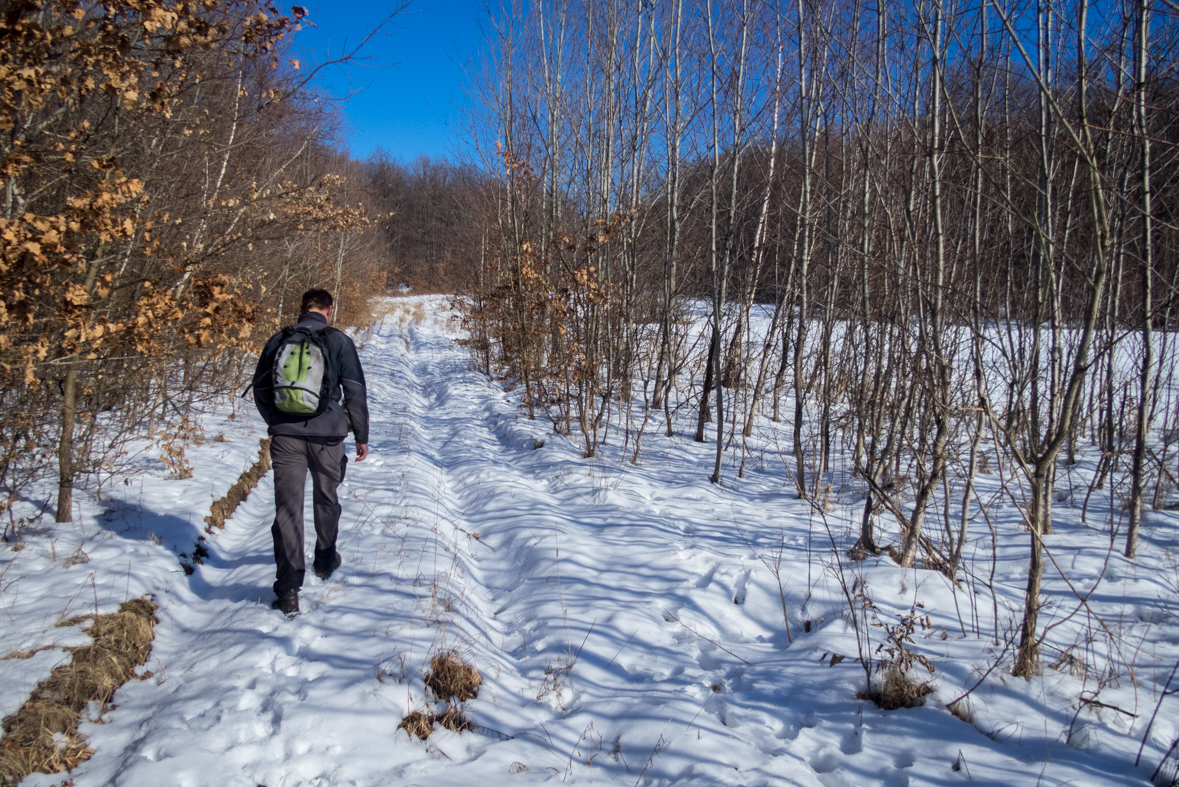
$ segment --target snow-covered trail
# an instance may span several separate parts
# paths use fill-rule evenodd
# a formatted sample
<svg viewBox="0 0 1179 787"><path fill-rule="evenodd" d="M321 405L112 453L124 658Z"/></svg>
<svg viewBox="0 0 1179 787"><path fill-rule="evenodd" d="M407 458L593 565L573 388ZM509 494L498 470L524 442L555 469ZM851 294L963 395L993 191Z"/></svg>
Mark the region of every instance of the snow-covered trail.
<svg viewBox="0 0 1179 787"><path fill-rule="evenodd" d="M1001 692L979 707L973 727L952 717L941 705L979 678L969 665L985 664L985 641L956 636L958 612L940 574L866 565L885 618L911 605L917 585L938 630L954 635L921 645L948 666L928 707L885 713L854 696L864 681L850 628L840 615L840 589L818 554L829 548L823 522L783 489L781 468L767 468L725 488L707 482L712 447L649 436L640 467L621 463L618 446L592 461L543 422L528 422L500 388L469 369L467 350L455 344L440 301L423 310L411 302L357 338L369 385L372 455L347 467L339 548L345 564L326 584L309 572L298 617L288 620L271 610L273 489L269 475L208 543L209 558L186 578L168 551L191 537L193 513L208 510L189 482L164 482L142 494L159 547L129 526L88 549L92 561L126 565L127 578L69 571L71 580L105 606L147 589L154 592L161 611L148 679L127 684L100 723L83 725L97 754L71 775L77 785L452 785L553 782L593 785L878 785L1036 783L1141 784L1144 775L1107 750L1086 751L1051 739L1060 722L1030 710L1012 731L1004 714L1022 699ZM476 730L456 735L440 728L424 743L396 729L407 712L428 707L423 681L432 655L453 648L481 671L485 684L465 709ZM239 418L227 467L247 465L261 425ZM793 627L793 643L786 638L781 592ZM62 777L33 776L22 784L57 784ZM848 657L830 667L830 652Z"/></svg>
<svg viewBox="0 0 1179 787"><path fill-rule="evenodd" d="M745 662L781 661L780 611L765 603L761 622L746 609L729 621L736 600L745 605L750 572L745 557L729 562L695 532L701 504L724 524L733 518L707 480L686 480L671 490L619 483L618 474L585 461L541 424L523 422L501 392L469 369L467 353L435 325L410 325L399 331L383 325L362 338L373 422L370 460L348 465L340 543L345 565L327 584L309 575L299 617L288 621L268 608L273 570L269 529L274 495L269 475L209 543L210 558L164 597L152 664L163 678L130 685L119 694L119 710L89 732L98 754L75 773L79 784L383 784L415 782L466 784L494 775L616 784L646 773L656 783L748 784L790 781L817 785L814 770L787 753L785 744L820 721L813 714L795 719L763 691L765 710L753 715L731 712L725 696L753 689ZM422 681L430 656L453 646L480 669L486 680L481 696L466 708L477 732L458 735L439 729L426 745L395 729L406 712L426 706ZM731 532L723 541L733 554L747 551ZM823 754L819 769L835 770L831 755Z"/></svg>

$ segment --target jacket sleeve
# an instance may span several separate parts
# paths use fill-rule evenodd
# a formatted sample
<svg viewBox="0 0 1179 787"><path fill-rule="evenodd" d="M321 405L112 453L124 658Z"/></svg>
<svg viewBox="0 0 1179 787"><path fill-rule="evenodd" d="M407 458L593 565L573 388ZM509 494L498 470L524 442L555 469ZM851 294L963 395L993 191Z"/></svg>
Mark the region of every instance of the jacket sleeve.
<svg viewBox="0 0 1179 787"><path fill-rule="evenodd" d="M344 392L344 407L351 422L356 444L367 444L369 440L369 413L367 403L367 390L363 371L355 346L349 337L342 333L337 333L340 338L340 384Z"/></svg>
<svg viewBox="0 0 1179 787"><path fill-rule="evenodd" d="M274 346L275 342L273 337L267 343L261 353L254 373L252 385L255 406L268 426L273 425L273 417L276 410L273 405L273 394L271 390L271 367L273 363Z"/></svg>

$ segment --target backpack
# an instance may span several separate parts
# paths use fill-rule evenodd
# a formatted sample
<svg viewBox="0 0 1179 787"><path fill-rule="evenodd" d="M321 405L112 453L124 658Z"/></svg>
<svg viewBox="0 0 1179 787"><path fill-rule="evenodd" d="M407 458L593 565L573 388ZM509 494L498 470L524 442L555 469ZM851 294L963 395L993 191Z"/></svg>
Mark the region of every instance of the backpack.
<svg viewBox="0 0 1179 787"><path fill-rule="evenodd" d="M335 360L328 343L328 335L337 329L329 327L316 330L295 325L283 328L274 356L271 372L271 388L273 392L273 403L276 409L290 416L312 418L326 412L338 385L338 371L335 367Z"/></svg>

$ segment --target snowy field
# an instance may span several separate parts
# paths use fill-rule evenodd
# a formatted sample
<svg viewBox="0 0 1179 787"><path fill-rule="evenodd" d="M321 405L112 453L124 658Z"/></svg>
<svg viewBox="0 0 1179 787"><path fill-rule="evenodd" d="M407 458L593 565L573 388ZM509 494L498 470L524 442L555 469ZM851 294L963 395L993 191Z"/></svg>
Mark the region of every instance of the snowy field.
<svg viewBox="0 0 1179 787"><path fill-rule="evenodd" d="M21 785L326 785L823 785L1143 785L1179 731L1179 696L1158 701L1179 655L1179 533L1175 511L1147 511L1138 559L1126 560L1105 527L1111 500L1093 501L1083 526L1078 495L1056 503L1042 626L1056 624L1045 645L1043 675L1028 682L1008 674L1026 579L1027 535L997 473L976 479L996 535L979 516L965 551L969 578L956 588L939 572L900 569L884 555L856 565L845 558L864 503L849 480L822 510L797 499L786 479L779 446L789 445L789 424L760 423L750 444L745 478L737 479L738 442L726 456L725 486L709 484L715 446L693 443L687 408L673 438L653 419L637 467L615 433L594 459L582 459L582 445L522 417L512 394L472 371L441 297L395 300L383 323L356 336L369 383L372 430L370 459L349 465L342 493L341 568L326 584L309 573L299 617L289 620L271 610L273 486L268 475L219 532L203 534L209 507L254 462L265 425L240 399L199 417L206 441L187 450L194 476L174 480L156 448L145 445L138 474L81 495L75 524L56 525L48 512L0 550L0 654L35 650L33 657L0 660L0 714L10 714L86 634L54 622L90 612L113 612L127 599L149 593L160 607L148 679L130 682L115 695L114 708L82 726L96 754L69 775L32 775ZM869 621L893 624L912 609L929 619L912 646L937 668L925 707L887 712L856 696L865 682L843 589L864 583L877 609ZM479 697L464 704L472 732L437 731L423 742L396 728L408 712L429 708L423 681L432 655L454 648L481 671ZM14 517L34 518L53 491L48 483L15 508ZM951 714L944 705L977 685L969 697L970 723ZM188 575L182 567L203 535L210 555ZM1087 484L1084 461L1058 480L1058 487ZM884 630L868 625L871 651L881 644Z"/></svg>

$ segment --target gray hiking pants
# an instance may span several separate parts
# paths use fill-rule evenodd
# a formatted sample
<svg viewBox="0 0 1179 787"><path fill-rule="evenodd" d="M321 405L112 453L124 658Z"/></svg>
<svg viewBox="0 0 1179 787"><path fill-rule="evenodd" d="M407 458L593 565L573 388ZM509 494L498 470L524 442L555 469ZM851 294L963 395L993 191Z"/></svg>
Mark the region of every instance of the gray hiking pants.
<svg viewBox="0 0 1179 787"><path fill-rule="evenodd" d="M344 479L347 463L343 440L333 445L320 444L293 437L277 435L272 438L270 448L274 477L276 515L272 528L277 574L273 588L276 594L302 587L305 571L304 544L304 493L307 473L310 469L313 485L313 506L314 522L317 535L314 566L318 569L330 568L335 558L339 519L342 510L337 498L337 487Z"/></svg>

